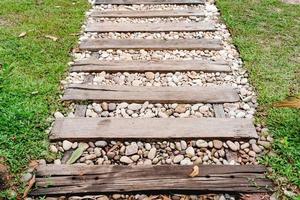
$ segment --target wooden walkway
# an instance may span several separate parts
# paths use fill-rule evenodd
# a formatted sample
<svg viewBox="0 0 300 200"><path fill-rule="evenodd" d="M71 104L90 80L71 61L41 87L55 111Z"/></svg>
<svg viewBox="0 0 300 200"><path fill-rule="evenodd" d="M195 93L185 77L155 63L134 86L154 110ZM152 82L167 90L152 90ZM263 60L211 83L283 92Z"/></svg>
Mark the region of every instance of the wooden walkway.
<svg viewBox="0 0 300 200"><path fill-rule="evenodd" d="M155 118L151 119L141 118L85 118L85 107L78 106L75 112L76 118L68 118L56 119L50 137L51 142L64 140L75 141L120 140L162 140L193 139L246 140L259 138L251 119L225 118L223 103L232 103L240 101L240 96L234 87L219 86L151 87L117 86L106 86L86 84L71 84L65 91L62 100L70 102L103 102L143 102L147 101L155 103L212 103L215 110L215 117L205 118ZM229 165L209 165L181 166L177 165L147 166L124 166L47 165L38 167L36 175L36 188L32 190L31 195L36 196L76 195L89 194L135 192L188 192L192 193L207 192L223 192L246 193L266 192L273 185L265 176L266 169L262 166L252 165L239 166ZM72 64L70 71L93 73L105 71L110 72L176 72L197 71L230 73L231 69L226 61L170 60L135 60L131 61L121 60L106 61L93 58L77 61ZM223 49L222 41L218 39L175 39L171 40L155 39L86 39L80 43L79 51L95 51L112 49L119 50L209 50L218 51ZM165 32L176 31L180 32L203 31L215 32L217 28L213 22L207 21L192 22L128 23L94 22L88 21L85 32L93 33L124 32ZM204 11L197 9L187 9L178 11L151 10L145 11L128 10L124 11L94 11L89 15L95 20L99 18L110 18L127 17L131 18L176 17L204 17ZM184 4L191 5L204 4L205 0L96 0L95 5L106 4L124 5L137 4Z"/></svg>

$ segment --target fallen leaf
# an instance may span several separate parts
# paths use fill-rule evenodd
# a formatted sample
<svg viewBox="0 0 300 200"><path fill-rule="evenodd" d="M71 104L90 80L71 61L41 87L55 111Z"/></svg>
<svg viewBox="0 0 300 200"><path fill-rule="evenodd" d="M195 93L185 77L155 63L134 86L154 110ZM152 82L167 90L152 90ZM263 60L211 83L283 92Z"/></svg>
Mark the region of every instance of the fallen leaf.
<svg viewBox="0 0 300 200"><path fill-rule="evenodd" d="M33 186L35 182L35 175L34 174L32 178L29 182L28 185L25 190L23 196L23 198L26 198L27 197L30 190Z"/></svg>
<svg viewBox="0 0 300 200"><path fill-rule="evenodd" d="M80 143L78 147L72 154L68 161L67 160L66 164L70 164L68 165L75 163L80 157L83 153L88 147L83 143Z"/></svg>
<svg viewBox="0 0 300 200"><path fill-rule="evenodd" d="M287 99L280 102L275 103L274 106L277 107L283 107L292 108L296 108L300 109L300 96L296 96L292 97L288 97Z"/></svg>
<svg viewBox="0 0 300 200"><path fill-rule="evenodd" d="M193 167L193 171L189 174L189 177L194 177L199 175L199 168L197 165Z"/></svg>
<svg viewBox="0 0 300 200"><path fill-rule="evenodd" d="M27 32L22 32L21 35L20 33L18 37L21 38L27 35Z"/></svg>
<svg viewBox="0 0 300 200"><path fill-rule="evenodd" d="M34 160L32 160L31 162L30 160L29 167L35 169L37 168L39 164L38 165L38 161Z"/></svg>
<svg viewBox="0 0 300 200"><path fill-rule="evenodd" d="M49 35L45 35L45 37L54 41L57 41L59 39L57 37Z"/></svg>

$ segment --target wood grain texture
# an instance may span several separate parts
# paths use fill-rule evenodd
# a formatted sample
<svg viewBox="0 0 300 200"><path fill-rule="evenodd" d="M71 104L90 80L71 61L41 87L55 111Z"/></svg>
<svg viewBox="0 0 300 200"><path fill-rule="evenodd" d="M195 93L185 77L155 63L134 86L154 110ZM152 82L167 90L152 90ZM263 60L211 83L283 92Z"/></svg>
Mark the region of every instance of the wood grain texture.
<svg viewBox="0 0 300 200"><path fill-rule="evenodd" d="M189 191L200 192L198 191L225 192L258 192L267 191L267 188L272 187L272 183L264 177L265 168L261 166L253 165L236 166L220 165L207 166L203 165L198 166L200 173L194 177L188 176L193 170L193 166L176 166L172 165L154 166L106 166L66 165L49 165L47 166L42 166L37 169L37 173L36 184L37 188L31 192L31 195L57 195L66 193L71 194L82 194L112 192L138 192L145 191L149 192L154 191L166 192L175 191L180 192Z"/></svg>
<svg viewBox="0 0 300 200"><path fill-rule="evenodd" d="M238 93L231 87L223 86L206 87L196 86L172 87L153 87L115 86L86 85L83 84L71 84L65 91L62 100L68 101L69 100L81 101L84 100L107 101L113 101L120 102L124 101L129 102L144 102L146 101L160 103L200 103L198 102L207 103L215 103L236 102L240 100Z"/></svg>
<svg viewBox="0 0 300 200"><path fill-rule="evenodd" d="M121 22L123 23L101 22L89 22L86 27L85 31L88 32L166 32L175 31L182 32L189 31L187 32L200 31L213 31L217 30L214 24L210 22L173 22L151 23L127 23Z"/></svg>
<svg viewBox="0 0 300 200"><path fill-rule="evenodd" d="M172 40L150 39L89 39L81 42L79 46L80 49L83 50L95 51L109 49L139 49L162 50L174 50L178 49L193 50L222 50L222 45L220 40L212 39L214 40L206 39L180 39Z"/></svg>
<svg viewBox="0 0 300 200"><path fill-rule="evenodd" d="M225 62L220 61L218 62L207 61L195 60L158 60L144 61L140 60L126 61L116 61L114 60L110 61L106 61L95 59L88 59L86 60L82 60L74 63L71 68L71 72L100 72L104 71L111 72L146 72L150 71L157 72L183 71L194 71L217 72L231 72L229 65Z"/></svg>
<svg viewBox="0 0 300 200"><path fill-rule="evenodd" d="M185 139L198 138L208 138L212 139L216 138L223 139L242 139L257 138L258 136L253 125L251 120L247 119L217 118L137 118L133 119L121 118L65 118L61 119L57 119L51 132L50 140L55 141L59 140L82 141L87 141L105 139L176 139L180 139L187 138Z"/></svg>
<svg viewBox="0 0 300 200"><path fill-rule="evenodd" d="M204 4L205 2L205 0L96 0L95 3L95 5L106 4L113 4L122 5L139 4Z"/></svg>
<svg viewBox="0 0 300 200"><path fill-rule="evenodd" d="M150 18L161 17L159 18L168 17L188 17L192 16L199 17L204 17L205 15L203 11L204 10L194 9L185 9L183 10L148 10L144 11L136 10L115 10L109 11L95 10L94 9L90 15L92 17L114 18L122 17L135 18Z"/></svg>

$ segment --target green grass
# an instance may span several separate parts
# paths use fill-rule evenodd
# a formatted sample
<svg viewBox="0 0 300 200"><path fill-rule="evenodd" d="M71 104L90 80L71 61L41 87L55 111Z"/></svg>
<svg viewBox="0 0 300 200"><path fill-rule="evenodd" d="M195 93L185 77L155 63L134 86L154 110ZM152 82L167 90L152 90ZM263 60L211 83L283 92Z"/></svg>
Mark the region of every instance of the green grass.
<svg viewBox="0 0 300 200"><path fill-rule="evenodd" d="M278 182L284 180L278 176L284 177L291 183L299 187L300 185L300 114L299 110L273 108L272 104L277 101L282 100L288 96L299 94L300 88L300 6L281 3L279 0L218 0L218 6L222 13L222 17L230 29L233 36L234 43L238 48L247 69L249 70L251 82L255 87L259 96L260 111L257 118L259 122L267 125L275 139L274 145L273 145L276 156L266 156L262 161L273 168L274 173L272 173L274 180Z"/></svg>
<svg viewBox="0 0 300 200"><path fill-rule="evenodd" d="M37 159L47 156L47 136L45 130L51 125L47 119L52 113L59 108L59 88L60 80L63 79L68 68L67 63L71 59L69 53L71 48L75 46L78 38L75 34L79 32L84 19L84 14L88 7L87 0L1 0L0 3L0 134L0 157L4 158L10 169L13 174L17 174L23 170L31 159ZM50 35L57 37L57 42L44 37ZM18 37L21 32L27 32L27 36L20 38Z"/></svg>

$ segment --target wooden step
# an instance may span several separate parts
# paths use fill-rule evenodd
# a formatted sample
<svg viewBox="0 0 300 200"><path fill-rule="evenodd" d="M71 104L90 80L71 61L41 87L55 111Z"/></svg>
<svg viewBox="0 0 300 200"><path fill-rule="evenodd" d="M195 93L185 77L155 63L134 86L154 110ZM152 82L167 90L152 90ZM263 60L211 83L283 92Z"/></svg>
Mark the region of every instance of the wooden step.
<svg viewBox="0 0 300 200"><path fill-rule="evenodd" d="M203 11L198 9L186 9L182 10L148 10L144 11L136 10L115 10L109 11L95 10L94 9L90 15L92 17L114 18L124 17L133 18L154 18L161 17L159 18L168 17L188 17L192 16L199 17L204 17L205 15Z"/></svg>
<svg viewBox="0 0 300 200"><path fill-rule="evenodd" d="M178 193L191 192L195 193L204 192L222 192L247 193L268 192L273 186L271 181L266 178L264 174L266 171L265 167L256 165L245 165L241 166L235 165L205 165L195 166L161 165L153 166L149 165L135 166L110 166L70 165L48 165L38 167L36 177L36 188L31 193L32 196L43 195L49 196L54 195L63 195L67 194L71 195L112 193L137 192L141 193L145 192L166 193ZM199 173L192 177L189 175L195 170L199 169Z"/></svg>
<svg viewBox="0 0 300 200"><path fill-rule="evenodd" d="M122 5L139 4L204 4L205 2L205 0L96 0L95 3L95 5L106 4L113 4Z"/></svg>
<svg viewBox="0 0 300 200"><path fill-rule="evenodd" d="M193 71L216 72L231 72L230 68L226 62L218 61L213 61L191 60L148 60L150 61L142 60L138 60L126 61L124 60L120 61L112 60L106 61L100 60L93 58L89 58L91 59L82 60L74 63L71 68L71 72L100 72L104 71L109 72L147 72L151 71L156 72L163 72L186 71Z"/></svg>
<svg viewBox="0 0 300 200"><path fill-rule="evenodd" d="M214 40L206 39L179 39L173 40L151 39L89 39L81 42L80 46L79 46L81 50L85 50L94 51L110 49L132 49L167 50L178 50L182 49L189 50L222 50L222 44L220 40L212 39Z"/></svg>
<svg viewBox="0 0 300 200"><path fill-rule="evenodd" d="M151 23L126 23L98 22L89 22L87 25L85 32L90 32L165 32L176 31L181 32L190 31L188 32L197 31L213 31L217 30L214 24L210 22L173 22Z"/></svg>
<svg viewBox="0 0 300 200"><path fill-rule="evenodd" d="M108 86L92 85L76 84L72 84L65 91L65 93L62 99L65 100L84 100L107 101L116 101L120 102L124 101L129 102L143 102L147 101L155 103L200 103L198 102L207 103L215 103L236 102L240 100L239 96L233 88L225 86L205 87L196 86L174 87L151 87L143 86L145 87L123 86Z"/></svg>
<svg viewBox="0 0 300 200"><path fill-rule="evenodd" d="M254 125L250 119L215 118L133 118L86 118L68 118L56 119L50 138L53 141L63 140L78 141L94 141L104 139L112 140L119 139L125 140L132 139L197 139L201 138L212 139L243 139L258 138Z"/></svg>

